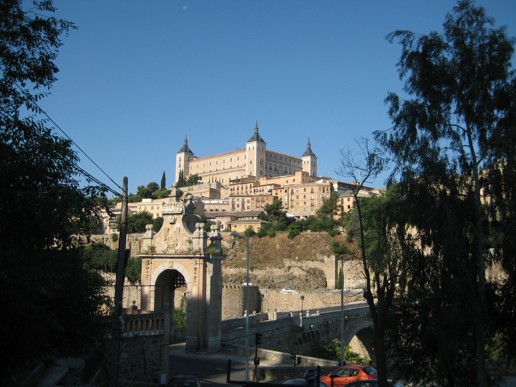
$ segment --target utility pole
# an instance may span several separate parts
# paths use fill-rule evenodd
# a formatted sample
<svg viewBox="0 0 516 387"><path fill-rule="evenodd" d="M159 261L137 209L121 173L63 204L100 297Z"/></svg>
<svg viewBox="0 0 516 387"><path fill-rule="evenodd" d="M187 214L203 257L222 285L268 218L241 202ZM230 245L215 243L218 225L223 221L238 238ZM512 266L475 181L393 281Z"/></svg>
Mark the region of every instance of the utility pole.
<svg viewBox="0 0 516 387"><path fill-rule="evenodd" d="M128 208L128 177L123 177L122 197L121 220L120 230L116 279L115 288L114 311L113 310L112 352L112 366L113 374L111 378L111 386L118 387L119 360L120 356L120 344L121 328L123 324L122 317L123 288L125 276L125 269L127 257L126 247Z"/></svg>

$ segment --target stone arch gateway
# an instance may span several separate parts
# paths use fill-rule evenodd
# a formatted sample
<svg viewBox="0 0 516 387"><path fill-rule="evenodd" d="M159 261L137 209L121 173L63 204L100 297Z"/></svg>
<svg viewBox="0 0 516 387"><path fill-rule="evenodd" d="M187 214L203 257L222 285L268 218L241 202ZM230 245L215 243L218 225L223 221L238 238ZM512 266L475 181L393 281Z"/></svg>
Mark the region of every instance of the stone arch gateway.
<svg viewBox="0 0 516 387"><path fill-rule="evenodd" d="M178 296L175 289L182 289L181 296L186 298L187 314L186 348L188 352L208 351L219 351L221 339L222 287L221 263L224 256L221 246L222 237L217 226L213 226L209 235L204 230L204 225L194 213L195 205L188 199L182 198L180 190L174 189L168 202L163 204L163 214L164 222L160 231L156 234L149 225L142 241L142 272L141 276L142 294L141 306L144 311L164 311L169 317L164 319L173 326L174 299Z"/></svg>

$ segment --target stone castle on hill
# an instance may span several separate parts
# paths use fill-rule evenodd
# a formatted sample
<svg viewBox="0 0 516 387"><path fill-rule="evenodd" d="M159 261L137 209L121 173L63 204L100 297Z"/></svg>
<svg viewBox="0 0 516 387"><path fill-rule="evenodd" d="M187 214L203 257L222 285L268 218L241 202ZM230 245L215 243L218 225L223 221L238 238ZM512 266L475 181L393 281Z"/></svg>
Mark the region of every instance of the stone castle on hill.
<svg viewBox="0 0 516 387"><path fill-rule="evenodd" d="M239 179L253 178L257 181L262 178L271 178L281 176L293 175L297 172L304 172L311 177L317 177L317 157L311 148L311 144L309 139L304 153L299 157L267 149L267 145L259 133L258 123L256 123L253 134L246 143L245 149L200 158L196 157L189 147L187 137L183 145L176 155L175 182L179 181L181 173L185 180L192 175L198 175L204 184L218 182L225 186Z"/></svg>
<svg viewBox="0 0 516 387"><path fill-rule="evenodd" d="M196 213L202 214L221 225L221 230L242 232L250 226L257 231L267 222L264 212L265 206L273 203L275 199L281 200L283 208L289 216L302 218L314 215L326 199L334 192L338 193L336 217L351 210L354 205L354 200L351 190L353 183L346 183L317 175L317 156L313 151L309 138L303 154L299 157L267 149L267 144L260 134L257 122L254 131L243 149L204 157L196 157L189 145L187 137L176 155L175 178L174 187L196 175L199 179L199 183L193 186L183 186L179 188L184 194L192 197ZM155 218L163 216L162 208L171 198L162 199L145 199L137 203L129 203L129 214L147 211ZM374 196L380 194L381 190L364 187L361 196ZM115 233L116 229L106 214L104 230L108 233Z"/></svg>

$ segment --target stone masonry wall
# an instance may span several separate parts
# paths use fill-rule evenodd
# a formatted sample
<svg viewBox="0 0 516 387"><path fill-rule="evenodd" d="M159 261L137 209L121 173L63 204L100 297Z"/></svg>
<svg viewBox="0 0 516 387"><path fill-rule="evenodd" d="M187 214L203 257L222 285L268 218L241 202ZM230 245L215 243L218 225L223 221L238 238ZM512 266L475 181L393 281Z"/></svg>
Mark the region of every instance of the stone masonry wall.
<svg viewBox="0 0 516 387"><path fill-rule="evenodd" d="M158 385L160 370L160 351L162 339L162 335L146 336L123 338L121 342L120 354L119 383L120 386L154 386Z"/></svg>

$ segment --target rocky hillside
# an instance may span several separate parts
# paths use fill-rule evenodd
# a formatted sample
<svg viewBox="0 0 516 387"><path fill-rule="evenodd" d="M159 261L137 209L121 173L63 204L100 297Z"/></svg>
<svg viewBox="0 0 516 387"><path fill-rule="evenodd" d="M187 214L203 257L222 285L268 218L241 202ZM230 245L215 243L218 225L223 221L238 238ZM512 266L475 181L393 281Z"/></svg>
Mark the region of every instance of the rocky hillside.
<svg viewBox="0 0 516 387"><path fill-rule="evenodd" d="M314 290L335 289L336 275L335 258L331 248L332 241L336 240L341 244L347 244L345 236L339 235L332 237L326 233L306 232L300 234L292 240L288 239L286 233L280 232L274 238L266 237L261 238L252 237L250 243L250 282L258 285L263 289L281 289L285 287L305 291ZM224 252L228 255L222 265L223 280L226 285L241 285L246 282L246 244L244 239L235 239L228 233L223 233ZM128 241L132 257L136 257L141 252L141 239L143 234L128 234ZM350 284L354 279L361 277L360 261L357 261L357 265L347 265L346 272L346 283ZM101 235L91 237L97 243L103 243L115 250L118 246L118 241L113 241L110 236Z"/></svg>
<svg viewBox="0 0 516 387"><path fill-rule="evenodd" d="M346 243L345 237L341 235L332 238L326 233L316 233L304 232L292 240L288 239L286 233L279 233L273 238L267 237L259 238L255 237L251 238L250 259L250 279L253 284L257 284L262 288L280 289L286 287L301 290L327 289L329 276L334 285L335 267L335 260L331 247L332 241L336 240L342 244ZM227 256L223 264L223 279L226 284L240 284L245 283L246 265L246 249L245 240L241 239L235 240L227 235L224 240Z"/></svg>

